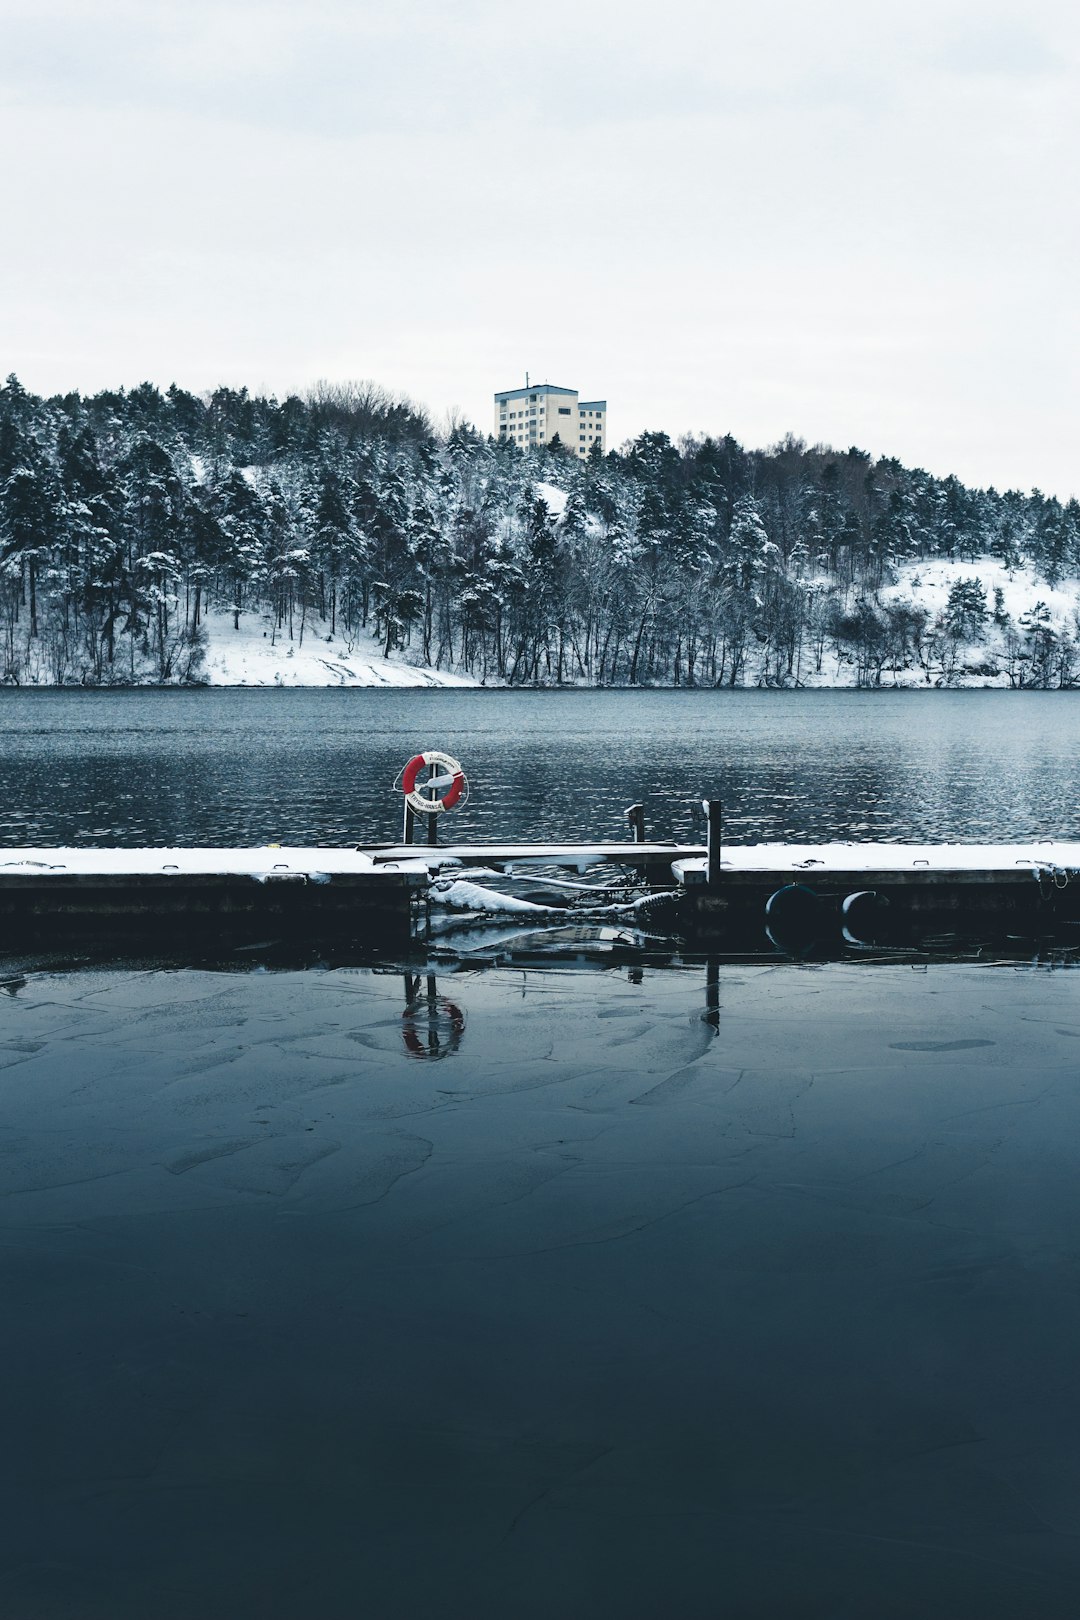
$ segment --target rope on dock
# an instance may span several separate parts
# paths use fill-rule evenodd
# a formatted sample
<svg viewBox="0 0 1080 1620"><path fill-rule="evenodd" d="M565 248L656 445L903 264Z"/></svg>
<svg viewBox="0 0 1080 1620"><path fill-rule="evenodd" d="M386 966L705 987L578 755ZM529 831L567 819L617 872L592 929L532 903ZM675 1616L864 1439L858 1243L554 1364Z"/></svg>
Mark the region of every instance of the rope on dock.
<svg viewBox="0 0 1080 1620"><path fill-rule="evenodd" d="M1045 901L1050 900L1053 890L1062 891L1067 888L1073 874L1069 869L1055 864L1033 867L1033 874L1039 887L1040 898Z"/></svg>

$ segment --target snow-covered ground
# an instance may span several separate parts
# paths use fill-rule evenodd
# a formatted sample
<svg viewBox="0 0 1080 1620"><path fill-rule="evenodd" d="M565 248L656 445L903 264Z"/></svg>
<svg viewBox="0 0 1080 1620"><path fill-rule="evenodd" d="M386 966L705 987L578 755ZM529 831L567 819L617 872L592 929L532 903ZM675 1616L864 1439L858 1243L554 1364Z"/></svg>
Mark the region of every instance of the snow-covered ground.
<svg viewBox="0 0 1080 1620"><path fill-rule="evenodd" d="M1008 569L1005 564L990 558L983 558L975 562L939 561L907 564L901 569L896 583L883 588L879 594L882 602L895 602L906 598L915 602L933 616L945 608L951 590L957 582L981 582L991 614L994 609L996 589L1001 591L1004 611L1016 624L1040 602L1049 609L1051 626L1060 634L1063 630L1075 634L1074 616L1080 606L1080 581L1072 580L1053 587L1038 576L1030 566Z"/></svg>
<svg viewBox="0 0 1080 1620"><path fill-rule="evenodd" d="M566 507L568 499L567 493L555 485L544 482L537 482L535 486L537 496L541 497L546 503L551 514L556 518L561 517Z"/></svg>
<svg viewBox="0 0 1080 1620"><path fill-rule="evenodd" d="M940 560L911 563L899 568L896 580L865 599L878 614L905 605L925 615L923 663L912 650L897 667L887 659L880 673L880 685L894 687L1010 688L1031 682L1031 630L1035 619L1053 634L1075 676L1080 670L1080 580L1066 580L1053 587L1029 564L1010 569L999 560L983 557L973 562ZM826 641L820 671L804 649L797 678L801 686L829 689L858 685L856 653L850 648L839 650L831 640ZM957 585L980 582L988 616L977 632L951 645L942 628L951 591ZM758 665L749 659L742 685L758 685ZM820 583L824 592L831 583L824 578ZM847 605L855 607L855 592Z"/></svg>
<svg viewBox="0 0 1080 1620"><path fill-rule="evenodd" d="M1041 608L1043 622L1064 642L1080 643L1080 581L1070 580L1053 587L1029 565L1011 569L995 559L983 558L975 562L927 561L905 565L894 582L877 592L877 611L906 603L925 614L927 635L931 640L955 584L981 582L988 617L977 635L955 646L947 672L928 657L929 670L912 655L902 668L885 663L879 684L891 686L1013 687L1020 678L1015 645L1035 609ZM377 639L362 632L348 640L340 634L330 639L325 623L309 622L301 645L297 624L292 642L259 614L242 615L239 630L234 630L231 613L216 611L207 618L208 648L198 677L215 686L322 686L467 687L479 684L474 677L426 668L397 653L385 659ZM859 682L855 657L830 643L825 645L820 672L805 644L798 673L799 685L824 688L852 687ZM743 672L742 686L757 686L762 677L753 649ZM553 485L536 486L556 514L566 497ZM1007 644L1011 635L1014 645L1011 663Z"/></svg>
<svg viewBox="0 0 1080 1620"><path fill-rule="evenodd" d="M340 634L331 638L324 624L308 624L301 644L297 624L292 642L259 614L241 614L239 630L233 628L232 613L212 612L204 623L209 641L199 677L214 686L246 686L469 687L478 684L473 678L415 665L397 654L385 659L378 641L363 633L348 638Z"/></svg>

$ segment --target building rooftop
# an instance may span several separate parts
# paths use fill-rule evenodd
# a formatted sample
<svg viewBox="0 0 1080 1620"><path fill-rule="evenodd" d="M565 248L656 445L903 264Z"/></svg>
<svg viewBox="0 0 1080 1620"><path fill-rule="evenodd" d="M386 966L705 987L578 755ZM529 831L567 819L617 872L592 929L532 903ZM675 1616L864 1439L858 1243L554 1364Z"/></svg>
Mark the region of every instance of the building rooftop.
<svg viewBox="0 0 1080 1620"><path fill-rule="evenodd" d="M515 398L526 398L531 395L543 392L567 395L575 395L577 390L546 383L542 383L516 389L496 392L495 399L500 400Z"/></svg>

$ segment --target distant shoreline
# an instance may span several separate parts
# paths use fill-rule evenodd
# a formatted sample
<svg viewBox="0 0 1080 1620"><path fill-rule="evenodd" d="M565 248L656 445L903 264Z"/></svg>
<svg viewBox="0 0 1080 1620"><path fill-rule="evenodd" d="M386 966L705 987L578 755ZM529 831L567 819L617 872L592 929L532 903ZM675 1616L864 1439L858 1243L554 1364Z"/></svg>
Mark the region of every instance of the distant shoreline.
<svg viewBox="0 0 1080 1620"><path fill-rule="evenodd" d="M638 684L588 685L579 682L551 683L462 682L451 685L445 682L394 683L328 682L313 684L273 682L212 682L195 680L186 682L34 683L0 685L0 694L119 693L171 692L182 693L351 691L444 694L460 696L500 694L655 694L808 696L841 693L873 696L973 692L997 692L1007 694L1080 692L1080 685L1056 686L1013 686L987 681L924 684L883 682L878 685L841 684L785 685L745 684L730 686Z"/></svg>

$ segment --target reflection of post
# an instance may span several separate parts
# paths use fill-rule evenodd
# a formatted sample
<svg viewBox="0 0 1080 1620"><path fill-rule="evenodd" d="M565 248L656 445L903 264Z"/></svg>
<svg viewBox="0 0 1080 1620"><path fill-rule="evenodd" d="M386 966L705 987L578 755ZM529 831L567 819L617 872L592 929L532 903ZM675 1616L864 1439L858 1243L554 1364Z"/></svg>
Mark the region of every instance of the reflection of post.
<svg viewBox="0 0 1080 1620"><path fill-rule="evenodd" d="M437 981L434 974L428 973L426 981L427 1030L427 1056L438 1057L441 1051L441 1044L438 1025L438 998ZM431 816L428 824L434 823L435 817ZM419 992L419 979L417 979L417 989Z"/></svg>
<svg viewBox="0 0 1080 1620"><path fill-rule="evenodd" d="M718 1032L720 1016L720 997L719 958L709 957L706 964L705 1010L701 1020L711 1026L714 1032Z"/></svg>
<svg viewBox="0 0 1080 1620"><path fill-rule="evenodd" d="M437 1059L458 1051L465 1026L465 1013L457 1004L439 995L436 975L404 974L406 1004L402 1016L402 1033L406 1052L413 1058Z"/></svg>

